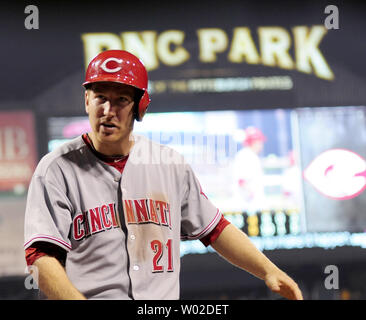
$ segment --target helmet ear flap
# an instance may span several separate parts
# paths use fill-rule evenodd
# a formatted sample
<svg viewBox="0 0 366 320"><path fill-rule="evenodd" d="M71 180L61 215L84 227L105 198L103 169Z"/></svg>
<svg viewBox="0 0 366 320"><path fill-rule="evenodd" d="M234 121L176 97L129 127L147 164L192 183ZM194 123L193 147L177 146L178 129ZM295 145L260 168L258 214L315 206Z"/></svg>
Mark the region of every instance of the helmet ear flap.
<svg viewBox="0 0 366 320"><path fill-rule="evenodd" d="M147 91L145 90L142 96L139 101L138 106L137 113L136 111L135 117L137 121L142 121L143 117L145 114L149 104L151 100Z"/></svg>

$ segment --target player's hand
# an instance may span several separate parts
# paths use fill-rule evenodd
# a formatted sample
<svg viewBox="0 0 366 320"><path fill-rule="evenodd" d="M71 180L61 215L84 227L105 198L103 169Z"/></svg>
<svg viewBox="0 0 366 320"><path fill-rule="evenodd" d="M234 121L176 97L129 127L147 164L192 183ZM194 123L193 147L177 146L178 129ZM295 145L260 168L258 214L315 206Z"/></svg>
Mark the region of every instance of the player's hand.
<svg viewBox="0 0 366 320"><path fill-rule="evenodd" d="M293 300L303 300L303 297L301 291L298 286L296 282L285 273L281 270L277 270L270 273L266 276L264 280L269 289L274 292L288 299Z"/></svg>

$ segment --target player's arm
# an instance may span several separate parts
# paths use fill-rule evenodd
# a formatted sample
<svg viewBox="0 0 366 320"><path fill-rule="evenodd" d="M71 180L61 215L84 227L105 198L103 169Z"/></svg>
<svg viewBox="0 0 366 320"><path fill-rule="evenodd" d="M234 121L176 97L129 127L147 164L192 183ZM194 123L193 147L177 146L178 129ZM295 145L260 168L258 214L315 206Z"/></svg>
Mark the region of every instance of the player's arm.
<svg viewBox="0 0 366 320"><path fill-rule="evenodd" d="M72 220L73 207L66 193L66 185L62 183L63 179L61 178L63 174L56 162L50 169L45 170L43 162L44 157L39 164L33 176L28 190L27 203L24 222L25 242L25 253L27 265L31 265L36 268L31 268L32 272L37 272L34 277L41 291L50 299L86 299L74 286L68 278L64 266L67 256L67 251L71 249L70 239L68 237ZM50 238L59 245L48 242ZM43 173L47 171L47 175Z"/></svg>
<svg viewBox="0 0 366 320"><path fill-rule="evenodd" d="M250 240L247 235L232 224L228 224L215 241L210 244L217 252L231 263L265 281L266 284L272 291L277 293L288 299L294 299L303 300L302 294L296 282L292 279L269 260L262 252L258 250Z"/></svg>
<svg viewBox="0 0 366 320"><path fill-rule="evenodd" d="M67 256L66 250L52 243L42 241L38 241L29 246L25 251L26 265L36 267L31 269L32 272L36 268L37 272L34 277L37 282L40 289L48 298L53 300L58 299L86 299L82 295L72 284L68 278L64 268Z"/></svg>
<svg viewBox="0 0 366 320"><path fill-rule="evenodd" d="M59 260L54 257L45 255L36 260L33 264L37 269L38 273L38 285L41 291L46 295L48 299L55 300L86 300L85 296L80 293L74 286L69 279L64 268L59 261Z"/></svg>

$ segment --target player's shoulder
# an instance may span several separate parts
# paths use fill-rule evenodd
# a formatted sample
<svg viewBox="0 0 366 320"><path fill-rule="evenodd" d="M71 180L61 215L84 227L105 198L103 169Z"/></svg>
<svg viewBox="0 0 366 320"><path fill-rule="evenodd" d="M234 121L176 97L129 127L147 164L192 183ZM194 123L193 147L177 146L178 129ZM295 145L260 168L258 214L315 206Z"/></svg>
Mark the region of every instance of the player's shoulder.
<svg viewBox="0 0 366 320"><path fill-rule="evenodd" d="M171 147L152 140L147 137L142 135L134 134L134 138L136 143L136 149L142 149L145 151L139 155L143 154L151 160L151 158L155 158L152 160L156 160L156 158L159 158L162 164L184 164L186 163L183 155L178 152L178 151ZM135 155L139 153L135 152Z"/></svg>
<svg viewBox="0 0 366 320"><path fill-rule="evenodd" d="M81 136L80 136L64 143L42 157L37 166L35 173L37 175L45 176L49 169L60 166L61 162L65 162L65 159L73 155L83 153L83 148L84 150L86 146L83 141Z"/></svg>

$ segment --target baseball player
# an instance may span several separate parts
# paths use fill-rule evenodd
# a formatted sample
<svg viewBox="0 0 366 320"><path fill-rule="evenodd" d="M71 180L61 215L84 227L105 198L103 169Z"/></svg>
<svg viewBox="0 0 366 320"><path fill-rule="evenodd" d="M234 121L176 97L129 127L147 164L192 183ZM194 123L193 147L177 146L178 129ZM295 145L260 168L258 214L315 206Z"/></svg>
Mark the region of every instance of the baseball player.
<svg viewBox="0 0 366 320"><path fill-rule="evenodd" d="M148 79L145 68L139 59L126 51L110 50L99 54L90 63L86 71L85 88L85 109L91 123L91 131L76 138L43 157L35 170L29 189L25 217L25 247L27 264L36 266L38 273L38 284L43 294L50 299L179 299L180 239L200 239L206 246L210 245L230 262L264 280L270 289L290 299L302 299L301 292L294 281L265 257L250 241L246 235L227 221L220 212L207 198L190 166L186 163L181 155L172 150L133 133L134 120L141 121L150 102L147 90Z"/></svg>
<svg viewBox="0 0 366 320"><path fill-rule="evenodd" d="M244 130L243 148L236 154L232 168L234 179L234 194L238 202L243 207L250 212L254 212L265 208L264 179L264 175L261 160L259 155L263 149L266 138L262 132L257 128L250 126Z"/></svg>

